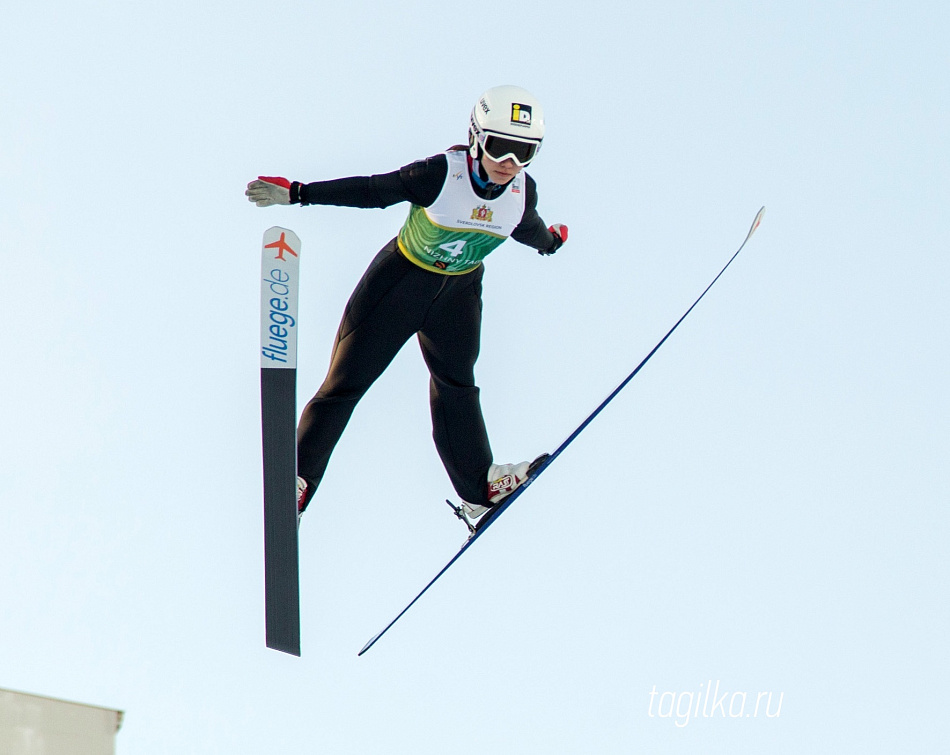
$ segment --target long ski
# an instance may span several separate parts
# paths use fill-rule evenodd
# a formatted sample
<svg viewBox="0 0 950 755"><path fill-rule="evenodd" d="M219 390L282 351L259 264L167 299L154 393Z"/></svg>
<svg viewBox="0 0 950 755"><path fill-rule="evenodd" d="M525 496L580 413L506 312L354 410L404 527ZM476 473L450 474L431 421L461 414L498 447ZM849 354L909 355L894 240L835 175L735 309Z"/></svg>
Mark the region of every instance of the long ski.
<svg viewBox="0 0 950 755"><path fill-rule="evenodd" d="M729 267L742 250L760 224L766 208L762 207L758 212L743 242L721 270L689 308L637 366L561 444L555 451L540 460L531 476L499 505L482 516L491 518L473 527L469 538L455 555L399 614L377 634L367 642L358 655L362 657L439 579L498 519L588 426L640 371L698 304ZM464 518L457 507L453 506L460 518Z"/></svg>
<svg viewBox="0 0 950 755"><path fill-rule="evenodd" d="M300 240L291 230L273 226L264 233L262 248L261 283L261 395L264 507L265 591L266 647L298 656L300 652L299 583L296 492L296 365L298 318L298 293Z"/></svg>

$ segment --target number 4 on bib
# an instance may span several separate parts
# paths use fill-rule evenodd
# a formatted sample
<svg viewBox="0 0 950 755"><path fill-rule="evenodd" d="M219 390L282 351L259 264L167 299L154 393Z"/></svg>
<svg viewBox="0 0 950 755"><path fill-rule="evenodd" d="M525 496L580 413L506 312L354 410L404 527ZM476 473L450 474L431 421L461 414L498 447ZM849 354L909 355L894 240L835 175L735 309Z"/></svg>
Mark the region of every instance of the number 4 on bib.
<svg viewBox="0 0 950 755"><path fill-rule="evenodd" d="M454 258L461 256L463 252L466 241L467 240L461 239L453 242L442 244L438 247L441 249L448 252Z"/></svg>

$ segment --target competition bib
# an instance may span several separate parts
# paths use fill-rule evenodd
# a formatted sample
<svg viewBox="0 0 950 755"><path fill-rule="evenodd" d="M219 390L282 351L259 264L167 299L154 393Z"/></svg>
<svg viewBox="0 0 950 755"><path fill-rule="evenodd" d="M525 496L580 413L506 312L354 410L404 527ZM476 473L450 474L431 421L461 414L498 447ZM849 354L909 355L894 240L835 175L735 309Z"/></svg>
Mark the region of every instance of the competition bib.
<svg viewBox="0 0 950 755"><path fill-rule="evenodd" d="M501 196L493 200L482 199L473 191L465 151L446 152L448 167L445 183L436 201L428 208L412 205L407 219L398 236L398 243L401 250L410 260L427 269L450 274L462 274L475 269L484 258L508 238L523 216L525 203L523 173L519 173L508 185Z"/></svg>

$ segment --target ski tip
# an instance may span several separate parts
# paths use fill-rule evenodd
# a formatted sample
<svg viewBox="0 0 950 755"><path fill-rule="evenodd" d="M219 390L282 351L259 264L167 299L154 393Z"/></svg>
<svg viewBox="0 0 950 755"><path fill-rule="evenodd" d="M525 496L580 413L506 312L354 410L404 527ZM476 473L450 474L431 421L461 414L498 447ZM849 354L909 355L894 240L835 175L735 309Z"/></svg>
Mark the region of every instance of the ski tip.
<svg viewBox="0 0 950 755"><path fill-rule="evenodd" d="M278 237L282 234L299 244L300 242L299 237L293 230L280 226L275 225L267 229L264 233L264 237Z"/></svg>
<svg viewBox="0 0 950 755"><path fill-rule="evenodd" d="M263 233L263 251L273 250L273 258L287 264L293 264L298 260L301 249L301 240L292 230L279 226L272 226ZM285 253L289 254L290 258L284 257ZM270 255L264 254L270 260Z"/></svg>
<svg viewBox="0 0 950 755"><path fill-rule="evenodd" d="M739 248L740 252L745 245L760 225L765 212L765 206L762 206L756 215L750 228L742 244Z"/></svg>
<svg viewBox="0 0 950 755"><path fill-rule="evenodd" d="M748 235L751 236L761 223L765 213L767 207L762 206L755 217Z"/></svg>

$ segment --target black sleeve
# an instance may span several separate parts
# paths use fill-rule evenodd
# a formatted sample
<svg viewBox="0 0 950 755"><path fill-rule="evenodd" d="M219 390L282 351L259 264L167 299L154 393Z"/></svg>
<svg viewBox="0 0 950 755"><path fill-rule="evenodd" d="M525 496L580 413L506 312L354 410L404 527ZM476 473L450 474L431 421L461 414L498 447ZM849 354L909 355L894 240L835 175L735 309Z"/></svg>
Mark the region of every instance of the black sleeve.
<svg viewBox="0 0 950 755"><path fill-rule="evenodd" d="M511 238L519 242L544 252L553 252L561 245L560 238L547 229L546 225L537 212L537 189L535 180L526 174L525 179L525 209L521 221L511 234Z"/></svg>
<svg viewBox="0 0 950 755"><path fill-rule="evenodd" d="M405 166L391 173L351 177L305 184L294 182L291 187L291 201L303 205L331 205L364 208L384 208L405 201L425 207L431 205L440 193L448 171L448 161L443 153Z"/></svg>

